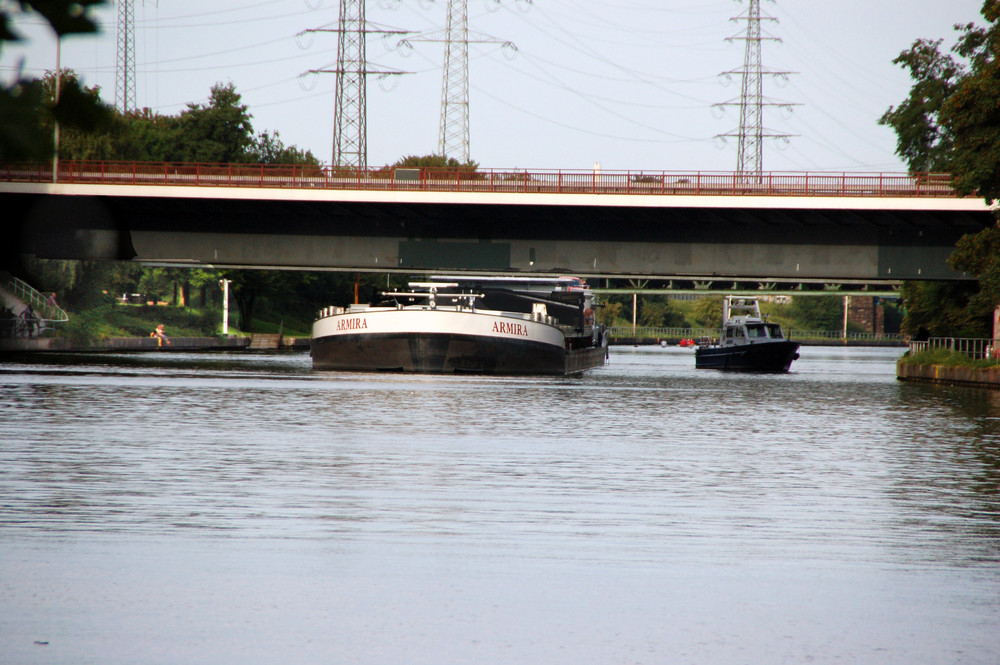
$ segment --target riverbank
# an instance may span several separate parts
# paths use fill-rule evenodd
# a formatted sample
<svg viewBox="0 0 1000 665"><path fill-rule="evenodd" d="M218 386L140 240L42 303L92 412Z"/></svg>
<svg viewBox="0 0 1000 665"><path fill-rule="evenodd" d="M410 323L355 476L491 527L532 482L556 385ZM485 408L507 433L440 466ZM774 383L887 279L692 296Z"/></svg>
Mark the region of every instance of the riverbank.
<svg viewBox="0 0 1000 665"><path fill-rule="evenodd" d="M43 337L31 339L0 339L0 353L9 352L113 352L136 351L195 351L261 349L252 346L250 336L206 337L170 337L170 344L158 344L157 339L150 337L113 337L105 338L91 345L79 345L64 337ZM616 346L677 346L681 338L624 337L609 337L609 344ZM828 346L832 347L863 346L898 347L906 345L898 342L874 342L870 340L809 340L800 342L802 346ZM306 337L281 337L276 345L267 348L282 350L309 351L310 340Z"/></svg>
<svg viewBox="0 0 1000 665"><path fill-rule="evenodd" d="M232 337L169 337L169 344L152 337L111 337L102 339L93 344L87 345L74 344L71 339L60 337L46 337L22 339L0 339L0 352L127 352L143 351L148 352L211 351L245 350L251 348L251 337ZM309 338L283 337L275 348L279 350L309 350Z"/></svg>
<svg viewBox="0 0 1000 665"><path fill-rule="evenodd" d="M835 347L894 347L905 348L907 345L905 341L899 340L847 339L809 339L791 338L802 346ZM678 337L637 337L614 335L609 335L609 345L634 346L656 345L677 346L682 339Z"/></svg>
<svg viewBox="0 0 1000 665"><path fill-rule="evenodd" d="M954 365L924 364L919 364L900 361L896 364L897 379L902 381L948 385L958 385L979 388L1000 389L1000 366L983 368Z"/></svg>

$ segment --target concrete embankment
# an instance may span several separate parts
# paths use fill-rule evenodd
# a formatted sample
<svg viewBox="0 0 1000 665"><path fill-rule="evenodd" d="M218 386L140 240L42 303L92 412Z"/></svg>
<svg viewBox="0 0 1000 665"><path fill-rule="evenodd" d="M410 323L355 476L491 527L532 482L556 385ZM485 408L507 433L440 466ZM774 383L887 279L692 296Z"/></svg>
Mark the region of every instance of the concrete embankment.
<svg viewBox="0 0 1000 665"><path fill-rule="evenodd" d="M980 388L1000 389L1000 366L985 368L939 365L926 365L897 362L897 378L903 381L966 386Z"/></svg>
<svg viewBox="0 0 1000 665"><path fill-rule="evenodd" d="M126 352L143 351L147 352L244 350L250 348L251 337L169 337L169 344L151 337L117 337L105 338L89 345L79 345L66 338L56 337L43 337L32 339L0 339L0 352ZM282 350L309 350L309 338L288 338L280 339L280 344L274 348Z"/></svg>

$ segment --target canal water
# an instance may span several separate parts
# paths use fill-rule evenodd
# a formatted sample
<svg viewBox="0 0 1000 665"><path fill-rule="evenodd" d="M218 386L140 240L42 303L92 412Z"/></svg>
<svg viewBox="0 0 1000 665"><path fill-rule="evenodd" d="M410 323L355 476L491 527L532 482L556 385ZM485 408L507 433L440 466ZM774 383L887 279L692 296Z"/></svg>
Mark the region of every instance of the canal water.
<svg viewBox="0 0 1000 665"><path fill-rule="evenodd" d="M609 366L569 379L338 374L313 372L307 354L202 354L68 355L0 363L0 662L7 664L175 664L528 665L841 663L927 665L1000 663L1000 392L901 384L893 376L900 349L805 347L789 375L732 375L695 369L692 353L681 349L613 347Z"/></svg>

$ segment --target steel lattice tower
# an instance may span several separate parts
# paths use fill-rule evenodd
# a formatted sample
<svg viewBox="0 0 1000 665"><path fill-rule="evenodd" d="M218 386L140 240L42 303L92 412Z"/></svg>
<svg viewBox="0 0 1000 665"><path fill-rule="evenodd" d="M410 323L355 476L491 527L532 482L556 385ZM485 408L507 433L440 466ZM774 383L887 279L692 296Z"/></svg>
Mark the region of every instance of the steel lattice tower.
<svg viewBox="0 0 1000 665"><path fill-rule="evenodd" d="M335 69L308 69L309 74L326 73L336 74L335 89L332 162L335 165L362 169L367 167L367 76L371 74L386 76L403 74L403 71L372 69L367 62L366 41L368 33L395 34L408 34L407 31L369 29L366 21L365 0L340 0L340 14L337 29L316 28L303 31L299 34L318 32L334 32L338 34L337 61Z"/></svg>
<svg viewBox="0 0 1000 665"><path fill-rule="evenodd" d="M469 65L468 48L469 44L467 0L448 0L445 41L439 144L439 151L442 156L460 157L462 163L470 162L469 95Z"/></svg>
<svg viewBox="0 0 1000 665"><path fill-rule="evenodd" d="M367 29L365 7L365 0L340 0L340 11L338 37L333 136L333 161L334 165L367 168L366 87L367 67L366 44Z"/></svg>
<svg viewBox="0 0 1000 665"><path fill-rule="evenodd" d="M134 0L118 0L117 37L116 79L115 92L115 104L123 114L137 109L136 95L135 38Z"/></svg>
<svg viewBox="0 0 1000 665"><path fill-rule="evenodd" d="M764 76L787 76L790 72L782 72L765 69L762 64L762 42L767 40L781 42L778 38L764 34L761 28L762 21L778 22L775 18L761 15L760 0L749 0L748 12L731 20L747 22L744 34L731 37L729 41L744 39L744 62L742 68L723 73L727 76L739 75L741 80L741 93L738 101L728 101L717 106L739 105L740 111L740 125L737 132L719 136L738 138L737 172L743 174L760 174L763 169L763 141L767 138L787 138L791 135L774 133L766 129L764 123L764 106L791 107L790 103L769 101L763 94Z"/></svg>
<svg viewBox="0 0 1000 665"><path fill-rule="evenodd" d="M737 171L741 173L760 173L762 169L763 113L763 84L760 0L750 0L748 13L745 20L747 22L744 47L744 64L742 73L741 92L739 141L737 160Z"/></svg>

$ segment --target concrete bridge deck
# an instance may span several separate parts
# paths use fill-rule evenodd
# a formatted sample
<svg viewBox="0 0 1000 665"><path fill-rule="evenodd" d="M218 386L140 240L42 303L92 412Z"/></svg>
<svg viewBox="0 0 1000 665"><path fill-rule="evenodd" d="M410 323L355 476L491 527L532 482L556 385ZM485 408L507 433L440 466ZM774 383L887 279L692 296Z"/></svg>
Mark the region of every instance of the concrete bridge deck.
<svg viewBox="0 0 1000 665"><path fill-rule="evenodd" d="M5 261L16 261L21 253L50 258L111 259L189 265L420 273L440 270L495 273L571 273L583 276L787 280L838 280L963 279L945 263L958 238L994 223L993 214L981 199L956 197L946 176L894 174L769 174L484 170L478 172L376 169L361 171L312 167L63 162L55 183L50 166L0 168L0 197L15 221Z"/></svg>

